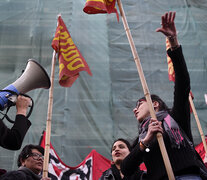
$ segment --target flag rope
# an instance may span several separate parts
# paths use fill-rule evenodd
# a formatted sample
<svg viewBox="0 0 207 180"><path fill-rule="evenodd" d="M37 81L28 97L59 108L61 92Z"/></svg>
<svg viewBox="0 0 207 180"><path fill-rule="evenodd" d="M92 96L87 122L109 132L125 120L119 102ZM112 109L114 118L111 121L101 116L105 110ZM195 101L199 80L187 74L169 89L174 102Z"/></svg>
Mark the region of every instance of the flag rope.
<svg viewBox="0 0 207 180"><path fill-rule="evenodd" d="M119 8L123 23L129 43L131 48L135 63L137 67L138 72L142 86L147 103L149 108L150 114L153 119L157 119L154 111L150 94L146 81L142 68L138 54L136 50L132 36L128 25L124 11L121 0L117 0ZM161 133L157 133L156 137L157 137L158 142L161 152L165 166L168 176L169 180L175 180L175 178L172 169L169 159L164 142L163 137Z"/></svg>

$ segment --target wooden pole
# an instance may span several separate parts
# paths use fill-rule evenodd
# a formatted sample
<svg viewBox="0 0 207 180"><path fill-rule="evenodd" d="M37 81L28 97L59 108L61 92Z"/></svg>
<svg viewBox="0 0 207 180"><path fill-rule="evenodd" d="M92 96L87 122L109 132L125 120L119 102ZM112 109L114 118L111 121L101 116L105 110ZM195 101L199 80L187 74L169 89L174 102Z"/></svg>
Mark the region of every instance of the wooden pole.
<svg viewBox="0 0 207 180"><path fill-rule="evenodd" d="M49 158L50 144L51 128L52 113L53 103L53 97L54 81L55 66L56 58L56 53L54 49L53 54L52 60L51 73L50 79L51 81L51 86L49 91L48 108L47 118L46 127L46 131L45 148L44 154L43 171L43 178L49 177L48 176L48 172Z"/></svg>
<svg viewBox="0 0 207 180"><path fill-rule="evenodd" d="M199 130L199 134L200 133L204 148L206 154L207 152L207 147L205 137L200 123L196 110L191 96L189 92L189 100L193 113Z"/></svg>
<svg viewBox="0 0 207 180"><path fill-rule="evenodd" d="M135 63L137 67L138 72L143 89L144 93L144 95L148 104L149 109L151 117L154 119L157 119L153 106L149 90L146 82L142 68L138 54L136 50L132 36L128 25L124 11L122 5L121 0L117 0L118 2L118 4L123 23L126 33L131 48ZM157 138L161 152L165 166L168 176L169 180L175 180L175 178L172 169L169 159L164 143L163 137L161 133L157 133Z"/></svg>

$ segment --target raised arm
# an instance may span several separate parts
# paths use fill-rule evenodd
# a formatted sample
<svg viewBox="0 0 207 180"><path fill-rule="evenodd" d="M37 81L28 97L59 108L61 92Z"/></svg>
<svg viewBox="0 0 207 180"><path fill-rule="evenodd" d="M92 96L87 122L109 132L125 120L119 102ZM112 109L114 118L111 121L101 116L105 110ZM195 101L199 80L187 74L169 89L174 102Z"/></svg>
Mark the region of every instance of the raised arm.
<svg viewBox="0 0 207 180"><path fill-rule="evenodd" d="M190 110L188 96L189 98L190 86L190 78L182 51L182 47L179 44L177 37L177 33L174 21L176 13L174 12L169 12L162 16L162 19L161 28L159 28L155 31L163 33L168 39L170 44L170 48L167 52L170 57L172 60L175 73L175 77L174 96L174 102L172 110L172 116L177 122L180 126L185 132L190 139L192 141L193 141L191 132L190 119Z"/></svg>

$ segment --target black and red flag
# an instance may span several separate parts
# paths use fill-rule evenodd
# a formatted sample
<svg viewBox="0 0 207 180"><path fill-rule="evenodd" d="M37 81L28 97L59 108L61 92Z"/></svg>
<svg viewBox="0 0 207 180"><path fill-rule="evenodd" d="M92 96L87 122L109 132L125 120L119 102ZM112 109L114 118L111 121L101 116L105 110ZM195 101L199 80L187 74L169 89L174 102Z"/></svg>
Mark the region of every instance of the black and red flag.
<svg viewBox="0 0 207 180"><path fill-rule="evenodd" d="M74 167L69 166L64 163L57 154L54 148L50 142L49 164L48 173L48 177L49 177L53 180L98 180L101 176L104 171L111 167L111 161L106 158L94 150L91 151L87 156L78 166ZM45 145L45 133L44 131L40 141L40 144L44 149Z"/></svg>

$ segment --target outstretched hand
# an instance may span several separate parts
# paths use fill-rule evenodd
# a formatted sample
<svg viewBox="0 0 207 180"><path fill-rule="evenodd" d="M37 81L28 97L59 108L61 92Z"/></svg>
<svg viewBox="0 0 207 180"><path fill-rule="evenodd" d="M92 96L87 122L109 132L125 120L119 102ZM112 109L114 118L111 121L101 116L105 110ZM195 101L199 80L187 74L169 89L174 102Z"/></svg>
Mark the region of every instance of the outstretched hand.
<svg viewBox="0 0 207 180"><path fill-rule="evenodd" d="M161 19L162 20L161 24L161 28L156 29L156 32L160 32L164 34L164 35L168 37L172 37L176 36L177 32L176 34L176 28L174 22L175 17L176 13L177 12L169 12L168 14L168 12L164 14Z"/></svg>

